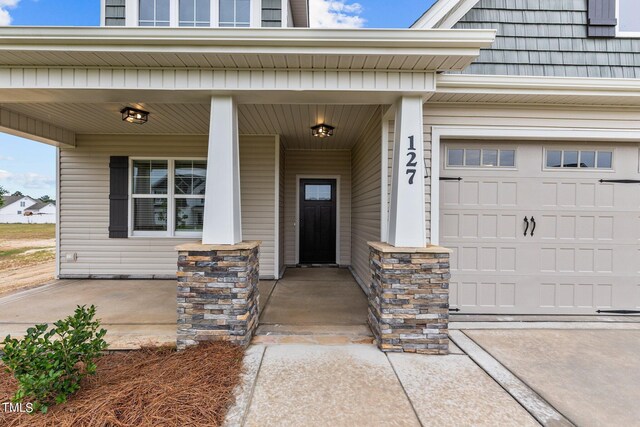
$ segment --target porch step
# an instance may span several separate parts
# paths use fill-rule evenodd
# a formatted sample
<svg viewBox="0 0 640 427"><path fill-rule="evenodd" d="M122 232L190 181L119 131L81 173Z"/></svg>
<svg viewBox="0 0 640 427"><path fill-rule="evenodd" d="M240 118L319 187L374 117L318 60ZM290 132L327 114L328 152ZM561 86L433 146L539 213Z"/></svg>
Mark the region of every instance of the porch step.
<svg viewBox="0 0 640 427"><path fill-rule="evenodd" d="M371 344L373 341L373 335L367 325L282 325L278 324L268 325L263 324L259 326L252 343L257 344L307 344L330 345L359 344Z"/></svg>

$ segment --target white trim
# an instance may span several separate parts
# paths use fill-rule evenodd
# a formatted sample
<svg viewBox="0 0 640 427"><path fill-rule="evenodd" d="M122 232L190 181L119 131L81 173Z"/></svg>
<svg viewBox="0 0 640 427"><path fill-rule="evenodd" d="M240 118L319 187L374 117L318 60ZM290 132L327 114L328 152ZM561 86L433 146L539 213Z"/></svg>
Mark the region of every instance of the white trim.
<svg viewBox="0 0 640 427"><path fill-rule="evenodd" d="M336 262L337 265L345 265L341 263L341 255L340 251L341 247L340 241L341 215L341 175L328 175L318 174L314 175L298 174L296 176L296 198L295 243L295 263L296 265L300 263L299 253L300 251L299 237L300 211L300 200L301 194L300 183L302 179L331 179L336 181Z"/></svg>
<svg viewBox="0 0 640 427"><path fill-rule="evenodd" d="M418 19L410 28L433 29L450 29L476 5L479 0L439 0Z"/></svg>
<svg viewBox="0 0 640 427"><path fill-rule="evenodd" d="M284 28L288 28L289 26L289 21L290 17L289 12L289 0L281 0L281 27Z"/></svg>
<svg viewBox="0 0 640 427"><path fill-rule="evenodd" d="M100 26L105 28L106 24L106 0L100 0L100 9L101 7L100 14ZM126 13L126 3L125 5L125 15ZM126 19L125 22L126 24Z"/></svg>
<svg viewBox="0 0 640 427"><path fill-rule="evenodd" d="M436 245L440 244L440 182L442 138L470 139L509 140L513 143L513 139L546 141L554 140L574 141L640 142L640 131L596 128L587 129L583 128L579 129L566 128L562 129L552 128L502 127L480 126L476 127L432 126L431 139L432 169L431 178L431 244Z"/></svg>
<svg viewBox="0 0 640 427"><path fill-rule="evenodd" d="M388 216L388 205L389 201L388 196L388 173L389 163L388 159L389 141L389 121L384 114L381 129L382 134L381 137L381 192L380 231L380 242L387 242L388 238L389 219Z"/></svg>
<svg viewBox="0 0 640 427"><path fill-rule="evenodd" d="M128 238L202 238L202 232L175 231L175 199L201 199L204 201L206 196L188 195L176 197L174 185L175 183L175 161L207 161L207 158L201 157L155 157L134 156L129 157L128 174ZM161 161L167 161L167 193L159 195L151 194L147 194L133 195L133 162L137 160L150 161L158 160ZM167 231L134 231L133 220L133 198L138 199L167 199Z"/></svg>
<svg viewBox="0 0 640 427"><path fill-rule="evenodd" d="M436 78L437 93L494 94L565 96L609 96L636 97L640 96L640 79L604 78L588 78L512 76L489 75L485 76L475 75L447 74L438 74Z"/></svg>
<svg viewBox="0 0 640 427"><path fill-rule="evenodd" d="M55 270L55 276L57 280L60 275L62 255L61 254L60 230L61 218L60 200L61 190L60 157L60 148L56 146L56 213L55 236L55 244L56 248L55 261L56 265Z"/></svg>
<svg viewBox="0 0 640 427"><path fill-rule="evenodd" d="M619 0L616 0L616 13L617 23L615 28L616 38L640 38L640 31L620 31L619 26L620 28L620 11ZM637 19L639 17L636 17L636 21Z"/></svg>
<svg viewBox="0 0 640 427"><path fill-rule="evenodd" d="M280 278L279 273L280 268L279 264L280 258L280 245L281 245L279 233L280 233L280 155L281 151L280 140L280 135L275 135L274 139L275 147L275 194L274 219L275 217L274 226L274 273L277 275L276 280Z"/></svg>

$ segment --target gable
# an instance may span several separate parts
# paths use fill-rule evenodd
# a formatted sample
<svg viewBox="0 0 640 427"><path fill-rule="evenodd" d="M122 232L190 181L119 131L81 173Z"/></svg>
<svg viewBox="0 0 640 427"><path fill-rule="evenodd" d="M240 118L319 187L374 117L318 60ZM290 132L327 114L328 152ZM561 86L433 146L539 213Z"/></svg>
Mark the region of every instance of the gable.
<svg viewBox="0 0 640 427"><path fill-rule="evenodd" d="M482 50L478 59L463 72L466 74L548 76L626 78L640 78L640 39L618 38L599 38L589 37L588 0L479 0L453 27L459 29L497 29L497 37L492 47Z"/></svg>

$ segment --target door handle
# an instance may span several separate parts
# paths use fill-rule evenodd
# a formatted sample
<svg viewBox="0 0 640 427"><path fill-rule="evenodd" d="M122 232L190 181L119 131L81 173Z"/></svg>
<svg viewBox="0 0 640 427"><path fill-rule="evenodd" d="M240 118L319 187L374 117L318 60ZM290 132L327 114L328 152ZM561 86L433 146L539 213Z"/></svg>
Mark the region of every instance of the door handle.
<svg viewBox="0 0 640 427"><path fill-rule="evenodd" d="M535 230L537 225L533 216L531 217L531 221L533 225L533 227L531 231L530 236L533 237L534 235Z"/></svg>
<svg viewBox="0 0 640 427"><path fill-rule="evenodd" d="M526 227L524 233L525 238L527 235L528 230L530 225L529 222L528 218L525 215L524 222L526 223Z"/></svg>

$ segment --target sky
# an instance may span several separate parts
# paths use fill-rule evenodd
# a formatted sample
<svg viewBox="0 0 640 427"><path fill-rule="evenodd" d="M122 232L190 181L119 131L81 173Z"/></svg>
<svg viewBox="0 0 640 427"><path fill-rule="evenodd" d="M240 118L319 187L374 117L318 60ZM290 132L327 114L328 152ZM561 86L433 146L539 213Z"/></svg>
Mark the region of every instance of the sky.
<svg viewBox="0 0 640 427"><path fill-rule="evenodd" d="M336 28L407 28L427 10L435 0L310 0L311 25L315 27ZM0 185L11 193L18 191L34 197L49 196L55 199L55 148L47 145L0 133ZM0 25L67 26L99 26L100 10L100 0L0 0Z"/></svg>

